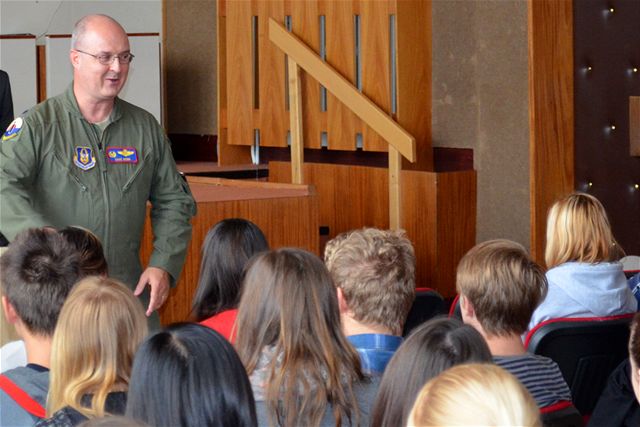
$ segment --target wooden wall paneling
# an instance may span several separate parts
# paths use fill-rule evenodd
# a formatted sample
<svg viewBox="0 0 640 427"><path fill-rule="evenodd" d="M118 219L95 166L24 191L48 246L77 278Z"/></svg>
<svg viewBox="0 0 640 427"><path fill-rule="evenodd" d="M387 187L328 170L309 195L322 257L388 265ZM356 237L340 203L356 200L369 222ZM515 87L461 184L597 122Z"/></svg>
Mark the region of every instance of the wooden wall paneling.
<svg viewBox="0 0 640 427"><path fill-rule="evenodd" d="M390 31L389 16L393 13L392 2L379 2L365 1L360 4L361 20L361 47L362 79L362 92L384 111L389 115L391 111L390 41ZM369 151L387 151L387 142L383 139L368 126L363 127L363 149Z"/></svg>
<svg viewBox="0 0 640 427"><path fill-rule="evenodd" d="M320 106L320 86L317 81L302 71L301 76L303 128L303 138L305 147L314 148L321 148L321 132L326 126L326 112L322 112ZM312 49L319 54L320 50L320 30L319 19L320 11L318 7L319 1L304 2L298 1L291 1L289 6L291 10L292 24L292 32Z"/></svg>
<svg viewBox="0 0 640 427"><path fill-rule="evenodd" d="M528 2L529 80L530 158L531 236L531 254L537 262L543 263L546 227L546 218L548 209L558 197L572 191L574 186L574 154L573 57L573 1L538 0Z"/></svg>
<svg viewBox="0 0 640 427"><path fill-rule="evenodd" d="M441 173L437 174L437 226L438 234L437 239L438 269L435 282L445 297L453 297L456 293L455 285L457 265L466 252L476 244L477 182L476 171L471 170L457 172Z"/></svg>
<svg viewBox="0 0 640 427"><path fill-rule="evenodd" d="M388 172L386 168L381 168L315 163L306 162L303 167L305 182L315 187L318 195L319 203L319 217L320 225L329 227L329 236L333 237L342 232L365 226L388 228L389 224L388 213ZM290 162L273 162L269 162L269 182L290 182L291 177ZM344 191L344 183L348 183L350 191Z"/></svg>
<svg viewBox="0 0 640 427"><path fill-rule="evenodd" d="M476 186L476 171L443 172L403 171L399 174L402 188L402 226L415 247L417 260L416 280L419 286L433 287L446 297L455 296L455 272L460 259L475 243L475 226L477 193ZM388 196L388 172L386 168L313 163L306 162L304 166L306 182L316 187L319 204L319 225L329 227L329 239L340 233L365 226L387 229L389 225ZM290 182L291 172L289 162L270 162L269 181ZM349 182L349 191L341 190L345 182Z"/></svg>
<svg viewBox="0 0 640 427"><path fill-rule="evenodd" d="M356 9L357 1L346 0L342 1L326 0L320 0L322 7L326 12L325 18L326 26L326 62L336 69L351 83L355 85L355 59L354 16ZM329 148L337 150L356 150L356 133L363 132L363 124L357 116L345 107L331 94L327 92L327 131Z"/></svg>
<svg viewBox="0 0 640 427"><path fill-rule="evenodd" d="M285 16L283 0L254 0L256 10L259 17L259 91L260 103L258 111L259 121L257 126L260 130L260 144L264 146L287 147L287 132L289 128L289 118L288 113L285 109L285 54L268 39L268 18L272 18L283 26Z"/></svg>
<svg viewBox="0 0 640 427"><path fill-rule="evenodd" d="M416 287L430 287L435 289L445 297L448 293L436 284L436 274L438 265L437 204L437 196L436 192L437 184L435 173L421 173L414 171L402 171L400 176L403 189L401 221L409 239L413 242L416 255Z"/></svg>
<svg viewBox="0 0 640 427"><path fill-rule="evenodd" d="M630 156L640 156L640 96L630 96L629 99L629 112L630 134Z"/></svg>
<svg viewBox="0 0 640 427"><path fill-rule="evenodd" d="M228 144L252 145L254 140L253 105L252 54L252 11L251 2L245 1L237 1L226 5L226 26L225 38L227 45L225 63L232 72L226 73L227 89L226 94L227 100L226 104L227 140Z"/></svg>
<svg viewBox="0 0 640 427"><path fill-rule="evenodd" d="M47 95L46 74L47 73L46 54L45 45L36 45L37 57L37 85L38 89L37 94L37 103L41 102L47 99Z"/></svg>
<svg viewBox="0 0 640 427"><path fill-rule="evenodd" d="M226 2L222 0L218 0L217 7L217 23L216 27L217 35L217 47L216 51L217 59L217 97L218 131L216 148L217 150L217 160L219 165L246 164L251 162L250 146L246 145L236 145L230 144L228 137L227 106L228 106L227 89L227 57Z"/></svg>
<svg viewBox="0 0 640 427"><path fill-rule="evenodd" d="M411 134L416 138L416 146L417 160L413 163L404 160L404 169L427 170L434 170L431 128L432 76L431 72L432 68L431 7L431 0L403 0L396 2L396 67L397 103L396 120Z"/></svg>
<svg viewBox="0 0 640 427"><path fill-rule="evenodd" d="M209 229L224 218L242 217L256 223L265 234L272 248L288 246L297 247L319 254L318 215L318 199L312 187L302 191L300 186L290 185L274 188L268 183L248 183L229 180L219 180L211 179L211 181L226 181L238 195L238 200L212 201L200 201L197 195L199 188L207 185L190 182L198 203L198 214L193 220L193 235L190 243L184 268L176 287L171 290L171 296L160 312L162 324L187 320L193 295L197 286L201 252L201 246ZM147 219L140 256L145 266L152 249L152 235L150 223ZM247 184L255 189L273 194L273 198L243 199L242 193ZM287 193L284 198L278 194ZM292 191L298 195L292 196Z"/></svg>
<svg viewBox="0 0 640 427"><path fill-rule="evenodd" d="M462 257L475 243L475 234L476 202L477 196L475 171L466 171L439 173L419 171L403 171L401 176L404 187L402 217L407 234L414 244L417 258L416 281L419 286L425 286L434 288L445 297L452 297L456 295L455 284L457 264Z"/></svg>

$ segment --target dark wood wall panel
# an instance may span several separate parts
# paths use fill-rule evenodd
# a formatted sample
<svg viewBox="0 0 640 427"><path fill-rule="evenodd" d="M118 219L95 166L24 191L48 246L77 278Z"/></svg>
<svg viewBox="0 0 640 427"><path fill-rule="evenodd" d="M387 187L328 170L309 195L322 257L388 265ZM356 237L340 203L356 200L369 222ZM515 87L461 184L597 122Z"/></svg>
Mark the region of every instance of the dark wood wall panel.
<svg viewBox="0 0 640 427"><path fill-rule="evenodd" d="M640 96L640 28L640 2L636 0L614 0L609 2L589 0L574 1L575 113L575 189L588 192L601 200L607 211L616 238L628 254L640 254L640 189L634 188L640 181L640 157L632 156L630 150L630 96Z"/></svg>

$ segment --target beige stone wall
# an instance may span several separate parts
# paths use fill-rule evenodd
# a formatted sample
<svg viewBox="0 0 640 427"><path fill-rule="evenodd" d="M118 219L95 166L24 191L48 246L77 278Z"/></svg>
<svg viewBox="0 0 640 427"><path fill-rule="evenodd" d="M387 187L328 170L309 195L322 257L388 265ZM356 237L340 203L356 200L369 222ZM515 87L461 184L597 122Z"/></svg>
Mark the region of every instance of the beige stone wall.
<svg viewBox="0 0 640 427"><path fill-rule="evenodd" d="M433 0L433 145L437 147L473 148L474 152L474 165L478 173L478 199L477 242L495 238L508 238L529 246L530 241L529 176L528 69L527 27L527 0Z"/></svg>
<svg viewBox="0 0 640 427"><path fill-rule="evenodd" d="M216 41L216 0L165 0L166 33L165 38L165 55L166 121L167 132L201 135L217 134Z"/></svg>

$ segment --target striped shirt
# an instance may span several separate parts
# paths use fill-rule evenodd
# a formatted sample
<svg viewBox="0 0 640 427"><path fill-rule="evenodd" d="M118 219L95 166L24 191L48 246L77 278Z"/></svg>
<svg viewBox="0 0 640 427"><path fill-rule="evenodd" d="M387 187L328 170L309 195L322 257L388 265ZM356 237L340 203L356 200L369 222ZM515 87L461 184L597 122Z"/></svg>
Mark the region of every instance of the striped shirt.
<svg viewBox="0 0 640 427"><path fill-rule="evenodd" d="M537 402L538 407L542 408L556 403L560 401L571 401L572 399L570 390L557 365L554 361L549 358L537 355L528 354L516 356L494 356L494 362L501 367L513 374L526 388Z"/></svg>

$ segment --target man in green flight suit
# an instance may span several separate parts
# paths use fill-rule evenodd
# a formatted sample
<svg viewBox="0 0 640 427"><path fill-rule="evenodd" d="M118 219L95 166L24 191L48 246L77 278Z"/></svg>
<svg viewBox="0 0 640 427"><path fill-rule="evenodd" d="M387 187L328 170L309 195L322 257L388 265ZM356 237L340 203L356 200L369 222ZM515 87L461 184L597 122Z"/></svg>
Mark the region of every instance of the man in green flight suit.
<svg viewBox="0 0 640 427"><path fill-rule="evenodd" d="M117 97L126 82L130 64L134 57L130 50L127 34L119 23L106 15L89 15L77 22L72 35L70 58L73 69L73 82L65 93L45 101L14 120L4 134L0 146L0 230L11 241L19 231L29 227L79 225L91 230L100 238L104 246L110 275L128 284L147 304L147 316L151 316L167 299L170 285L179 278L191 234L190 218L195 214L195 204L187 184L177 171L168 140L163 130L151 114ZM146 211L147 201L151 202L151 218L154 237L152 255L144 272L138 258ZM158 317L154 314L151 323L157 325ZM148 285L150 293L143 292Z"/></svg>

